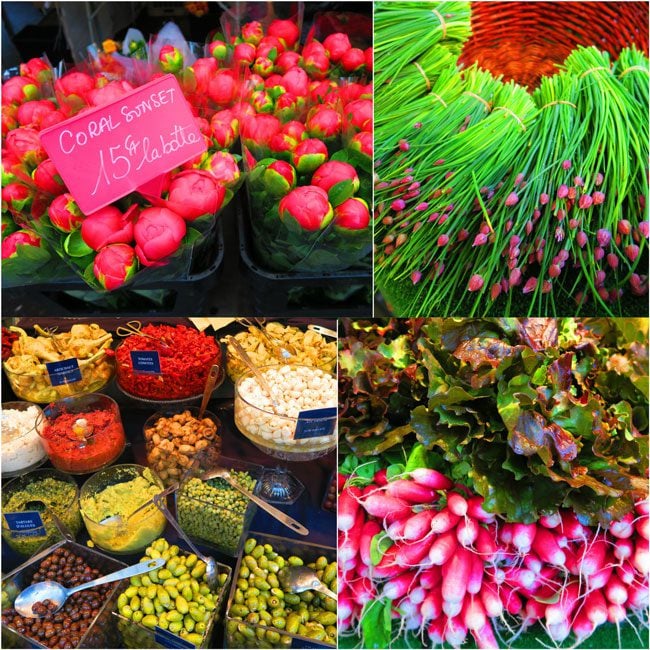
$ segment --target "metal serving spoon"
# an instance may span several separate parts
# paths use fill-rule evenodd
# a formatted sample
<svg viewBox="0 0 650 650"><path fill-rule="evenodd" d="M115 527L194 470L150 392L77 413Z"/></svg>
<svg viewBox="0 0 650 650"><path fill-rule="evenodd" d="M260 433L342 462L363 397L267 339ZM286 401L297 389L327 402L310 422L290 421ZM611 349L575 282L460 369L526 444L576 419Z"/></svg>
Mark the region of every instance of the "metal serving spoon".
<svg viewBox="0 0 650 650"><path fill-rule="evenodd" d="M309 534L309 530L300 524L300 523L281 511L242 487L233 479L229 471L224 468L216 468L203 474L200 478L204 481L217 477L221 478L234 488L240 492L283 524L299 534L307 536Z"/></svg>
<svg viewBox="0 0 650 650"><path fill-rule="evenodd" d="M130 567L125 568L94 580L68 589L56 581L45 581L33 584L22 591L16 598L14 604L14 609L21 615L28 618L41 618L48 613L53 613L59 610L71 595L80 591L145 573L162 567L166 562L163 558L145 560ZM33 605L48 600L57 606L53 609L48 609L39 614L33 611Z"/></svg>
<svg viewBox="0 0 650 650"><path fill-rule="evenodd" d="M153 498L148 500L131 513L126 519L121 515L119 514L107 517L99 522L102 525L109 525L126 526L129 519L139 512L149 507L154 504ZM158 496L165 497L176 489L177 485L173 484L160 492Z"/></svg>
<svg viewBox="0 0 650 650"><path fill-rule="evenodd" d="M301 593L305 591L312 590L317 591L337 601L337 594L325 586L319 579L314 571L308 567L304 566L286 566L277 574L280 582L284 588L293 593Z"/></svg>

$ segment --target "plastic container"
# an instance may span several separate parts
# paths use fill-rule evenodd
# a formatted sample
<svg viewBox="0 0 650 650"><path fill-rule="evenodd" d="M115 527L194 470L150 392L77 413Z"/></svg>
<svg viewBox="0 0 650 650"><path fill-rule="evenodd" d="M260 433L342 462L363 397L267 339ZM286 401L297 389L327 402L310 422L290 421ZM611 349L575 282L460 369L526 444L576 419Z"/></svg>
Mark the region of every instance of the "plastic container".
<svg viewBox="0 0 650 650"><path fill-rule="evenodd" d="M309 418L300 418L308 429L319 425L332 432L328 434L315 437L293 439L299 418L282 415L276 415L273 411L260 408L243 397L241 393L242 382L255 377L250 371L240 377L235 386L234 419L237 427L241 433L266 454L285 460L301 461L312 460L327 453L336 447L337 437L337 414L323 417ZM260 369L263 375L268 369L276 369L272 366ZM303 366L290 366L294 368L307 368L311 371L316 369ZM321 407L327 407L326 402ZM314 409L320 408L314 405Z"/></svg>
<svg viewBox="0 0 650 650"><path fill-rule="evenodd" d="M235 596L237 589L238 576L243 565L243 553L238 558L236 567L234 571L225 618L226 631L224 637L224 646L230 648L330 648L334 646L297 634L292 634L280 629L270 626L261 626L248 622L244 623L232 615L232 607L235 602ZM254 537L259 544L270 544L277 553L286 558L293 555L302 558L305 564L315 561L319 556L325 556L329 562L335 562L337 558L337 552L334 548L256 532L251 532L248 537ZM277 633L278 641L270 642L267 636L268 630ZM239 631L241 625L251 631L245 636Z"/></svg>
<svg viewBox="0 0 650 650"><path fill-rule="evenodd" d="M13 550L23 555L31 555L44 546L54 543L60 536L58 528L46 511L40 512L43 528L23 531L12 531L5 515L9 513L32 511L36 510L36 504L29 504L33 501L41 501L47 508L51 508L54 512L70 530L74 536L82 529L82 521L79 509L79 489L76 483L71 477L52 469L40 469L14 479L5 485L2 490L2 537Z"/></svg>
<svg viewBox="0 0 650 650"><path fill-rule="evenodd" d="M187 470L192 466L194 458L198 453L212 465L216 465L220 456L221 444L220 432L223 426L215 414L205 410L202 422L197 420L199 407L186 407L184 408L168 408L157 412L148 418L144 425L144 436L146 443L147 463L157 474L166 485L179 481ZM165 417L164 423L159 421Z"/></svg>
<svg viewBox="0 0 650 650"><path fill-rule="evenodd" d="M44 426L40 432L43 445L53 465L62 471L72 474L86 474L97 471L115 462L123 452L126 445L126 439L117 403L111 398L102 394L91 394L82 396L61 399L45 407L43 411Z"/></svg>
<svg viewBox="0 0 650 650"><path fill-rule="evenodd" d="M175 493L177 519L186 534L200 543L206 543L223 553L235 557L240 553L251 522L257 509L255 504L229 485L221 478L212 479L207 482L211 489L205 496L198 496L194 494L197 481L201 481L200 476L203 471L190 471L184 477L179 490ZM260 480L264 470L263 466L221 456L217 465L236 473L245 471L255 483L251 489L250 484L242 486L255 494L259 494ZM225 502L216 503L216 497L226 495ZM206 470L218 466L213 464L202 468Z"/></svg>
<svg viewBox="0 0 650 650"><path fill-rule="evenodd" d="M215 592L217 596L217 606L207 623L202 642L197 646L193 646L178 635L158 627L150 628L126 618L118 613L114 607L113 615L117 621L117 626L120 636L121 645L112 647L131 648L189 648L193 647L208 648L215 625L219 619L222 607L225 601L232 574L232 568L217 562L217 574L226 573L228 577L225 583ZM185 556L191 555L181 549L178 555ZM122 588L117 596L122 592Z"/></svg>
<svg viewBox="0 0 650 650"><path fill-rule="evenodd" d="M21 475L42 465L47 459L47 454L42 445L39 433L37 429L37 422L42 414L41 408L30 402L15 401L2 403L2 477L6 478ZM34 415L32 424L12 424L12 412L24 412L33 409ZM30 416L20 416L26 419L32 420Z"/></svg>
<svg viewBox="0 0 650 650"><path fill-rule="evenodd" d="M72 541L64 540L41 552L3 578L2 583L2 609L12 604L16 596L21 590L29 585L41 562L59 548L64 548L83 558L93 568L97 569L105 575L126 567L124 563ZM75 648L117 648L119 643L117 632L111 613L115 606L118 591L122 589L126 581L112 583L108 598L107 598ZM43 648L48 647L2 624L2 647L7 648Z"/></svg>
<svg viewBox="0 0 650 650"><path fill-rule="evenodd" d="M8 367L7 362L3 363L4 370L14 393L20 399L37 403L48 403L63 398L92 393L100 390L111 380L114 369L114 361L106 355L100 359L90 363L79 362L79 368L81 375L81 381L53 386L47 371L42 371L25 373L13 371Z"/></svg>
<svg viewBox="0 0 650 650"><path fill-rule="evenodd" d="M81 515L87 530L93 542L102 549L115 554L130 554L142 551L153 541L162 535L166 525L165 515L152 502L147 508L134 512L164 488L163 482L151 469L135 464L122 464L109 467L95 474L83 484L80 494ZM120 520L103 524L103 520L116 515L122 516Z"/></svg>

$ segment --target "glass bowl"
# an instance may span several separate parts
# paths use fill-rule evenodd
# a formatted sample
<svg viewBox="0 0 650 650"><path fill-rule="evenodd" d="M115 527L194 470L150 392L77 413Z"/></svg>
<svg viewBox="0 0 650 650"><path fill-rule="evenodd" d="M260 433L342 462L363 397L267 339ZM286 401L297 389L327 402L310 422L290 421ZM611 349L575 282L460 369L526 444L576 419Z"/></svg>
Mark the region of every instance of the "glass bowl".
<svg viewBox="0 0 650 650"><path fill-rule="evenodd" d="M202 460L212 466L217 465L221 450L221 422L217 416L206 409L202 421L197 420L199 407L174 408L170 407L155 413L147 419L143 427L148 465L155 470L166 486L179 481L188 469L193 465L195 457L200 453Z"/></svg>
<svg viewBox="0 0 650 650"><path fill-rule="evenodd" d="M42 445L39 433L37 429L37 423L42 415L42 411L40 407L30 402L18 401L2 403L2 443L1 447L2 469L2 477L6 478L21 475L40 466L47 460L48 456ZM28 411L32 411L34 418L30 413L24 414ZM11 421L16 419L17 417L20 421Z"/></svg>
<svg viewBox="0 0 650 650"><path fill-rule="evenodd" d="M235 385L234 420L239 431L261 450L268 455L285 460L294 461L303 461L315 459L327 453L336 447L337 437L337 414L314 417L301 417L300 421L305 429L325 430L330 432L325 435L296 439L294 437L298 423L298 417L276 414L270 409L264 409L242 396L242 386L245 381L255 377L250 371L238 379ZM327 374L311 366L287 366L294 369L305 368L309 371ZM277 366L268 366L259 369L265 376L268 370L277 370ZM323 403L322 407L335 406L337 401L332 404ZM283 397L284 393L281 390L273 395ZM336 399L336 393L332 396Z"/></svg>
<svg viewBox="0 0 650 650"><path fill-rule="evenodd" d="M39 508L44 529L34 529L22 533L10 529L7 519L4 515L8 513L31 511L37 509L31 502L41 501L46 508L51 508L75 536L82 529L82 523L79 507L79 490L77 484L71 477L52 469L40 469L14 479L5 485L2 490L2 536L12 549L23 555L32 555L42 547L54 543L60 536L59 530L47 511Z"/></svg>
<svg viewBox="0 0 650 650"><path fill-rule="evenodd" d="M3 363L3 368L15 395L19 398L26 401L45 404L67 397L92 393L100 390L109 382L113 375L114 367L113 359L105 355L98 360L88 363L84 363L80 360L81 381L63 384L56 386L52 385L47 370L35 370L28 372L20 372L11 368L11 357Z"/></svg>
<svg viewBox="0 0 650 650"><path fill-rule="evenodd" d="M123 452L126 445L126 439L117 403L107 395L99 393L61 399L45 407L43 411L44 426L39 430L43 445L54 467L71 474L86 474L100 470L116 461Z"/></svg>
<svg viewBox="0 0 650 650"><path fill-rule="evenodd" d="M81 514L87 530L93 542L102 549L115 554L130 554L142 551L153 541L162 535L166 525L166 519L163 513L152 503L140 510L139 508L164 489L163 481L149 468L135 464L121 464L109 467L96 473L83 484L80 494ZM117 515L121 518L105 523L101 522Z"/></svg>

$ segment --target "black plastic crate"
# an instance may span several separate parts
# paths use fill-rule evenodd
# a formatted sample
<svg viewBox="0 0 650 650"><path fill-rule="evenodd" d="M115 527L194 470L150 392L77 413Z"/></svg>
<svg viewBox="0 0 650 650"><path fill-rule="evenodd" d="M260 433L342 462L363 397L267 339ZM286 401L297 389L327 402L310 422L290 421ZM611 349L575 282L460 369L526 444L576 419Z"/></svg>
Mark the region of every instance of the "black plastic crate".
<svg viewBox="0 0 650 650"><path fill-rule="evenodd" d="M200 258L210 257L200 270L189 273L184 279L170 280L156 280L133 287L129 286L105 293L96 293L71 271L69 278L50 283L39 283L2 289L3 315L58 316L92 315L111 313L118 313L123 316L148 314L185 316L189 314L208 313L215 286L222 271L224 256L224 242L222 225L220 218L215 225L215 236L209 254L202 245L200 253Z"/></svg>
<svg viewBox="0 0 650 650"><path fill-rule="evenodd" d="M247 205L245 201L237 213L241 266L250 287L251 300L255 314L265 316L272 314L277 317L304 315L338 318L344 316L355 317L372 316L372 308L370 299L372 284L372 272L370 268L362 270L349 270L331 273L317 273L275 272L264 269L255 259L251 228L247 213ZM329 297L336 293L349 293L343 300L338 301ZM350 291L354 286L359 287L354 291Z"/></svg>

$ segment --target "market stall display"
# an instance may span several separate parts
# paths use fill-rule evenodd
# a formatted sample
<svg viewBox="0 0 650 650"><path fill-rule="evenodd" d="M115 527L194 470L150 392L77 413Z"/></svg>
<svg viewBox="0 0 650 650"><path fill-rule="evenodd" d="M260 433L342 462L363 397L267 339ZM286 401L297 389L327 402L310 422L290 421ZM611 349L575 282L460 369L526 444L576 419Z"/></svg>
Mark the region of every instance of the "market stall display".
<svg viewBox="0 0 650 650"><path fill-rule="evenodd" d="M598 5L582 2L544 3L510 2L380 2L375 4L377 65L375 231L377 287L394 313L402 316L531 314L644 315L646 311L648 250L647 187L648 133L648 70L647 4L635 2Z"/></svg>
<svg viewBox="0 0 650 650"><path fill-rule="evenodd" d="M550 644L578 647L646 647L648 600L648 445L647 391L648 319L414 319L346 322L340 350L340 462L338 518L341 646L354 647L362 634L364 646L390 647L397 637L414 647L461 646L472 636L478 647L544 647ZM403 616L397 623L391 613L397 609Z"/></svg>

